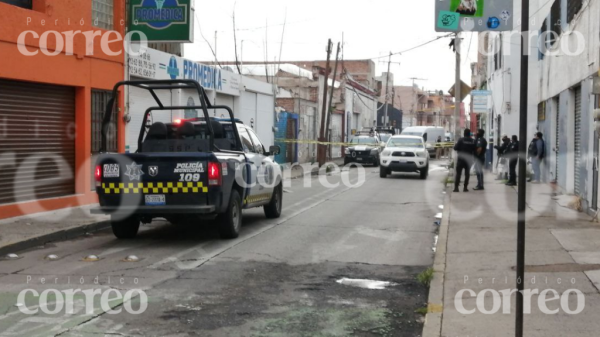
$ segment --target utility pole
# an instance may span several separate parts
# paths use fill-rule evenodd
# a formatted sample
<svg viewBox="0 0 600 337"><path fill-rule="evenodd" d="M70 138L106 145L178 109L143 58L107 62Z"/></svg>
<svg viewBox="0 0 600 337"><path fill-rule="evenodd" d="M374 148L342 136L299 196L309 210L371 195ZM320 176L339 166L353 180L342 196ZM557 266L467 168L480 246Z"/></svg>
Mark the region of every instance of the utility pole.
<svg viewBox="0 0 600 337"><path fill-rule="evenodd" d="M329 70L329 66L330 58L332 50L332 42L329 38L327 48L327 55L325 71L324 78L323 101L321 115L321 124L319 138L319 142L325 142L325 132L324 132L326 121L327 97L327 91ZM325 145L318 143L318 152L317 154L319 166L322 166L325 162Z"/></svg>
<svg viewBox="0 0 600 337"><path fill-rule="evenodd" d="M330 92L329 101L327 112L326 124L325 137L329 143L330 140L330 135L329 131L331 118L331 112L333 101L333 96L335 88L335 80L336 82L338 64L340 51L340 43L338 42L337 46L336 57L333 76L332 83L332 87ZM327 153L330 159L331 157L331 146L329 145L326 147L329 149ZM342 90L342 88L339 89Z"/></svg>
<svg viewBox="0 0 600 337"><path fill-rule="evenodd" d="M516 314L515 337L523 337L524 296L525 252L526 219L526 168L527 162L526 157L527 139L528 141L527 130L528 86L529 40L529 0L521 0L521 30L522 34L521 45L520 84L519 150L518 185L518 218L516 278L517 287L516 300Z"/></svg>
<svg viewBox="0 0 600 337"><path fill-rule="evenodd" d="M390 51L388 62L388 66L386 76L386 81L385 100L385 109L384 107L385 114L383 126L387 126L388 122L388 95L390 67L391 62L392 52Z"/></svg>
<svg viewBox="0 0 600 337"><path fill-rule="evenodd" d="M460 33L456 33L455 36L454 47L455 45L455 58L456 56L455 65L455 97L454 120L454 138L456 142L460 137L459 118L460 114L461 92L460 65L461 67L460 43Z"/></svg>

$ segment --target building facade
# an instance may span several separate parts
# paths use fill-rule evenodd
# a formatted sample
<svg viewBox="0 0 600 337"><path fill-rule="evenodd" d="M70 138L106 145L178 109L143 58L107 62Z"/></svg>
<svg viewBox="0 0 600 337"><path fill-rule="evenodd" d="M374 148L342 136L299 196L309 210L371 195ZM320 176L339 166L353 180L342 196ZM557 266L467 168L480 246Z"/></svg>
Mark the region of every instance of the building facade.
<svg viewBox="0 0 600 337"><path fill-rule="evenodd" d="M590 212L598 209L598 135L594 128L593 112L598 106L598 91L594 89L594 83L598 83L600 48L600 3L596 1L572 0L557 0L548 2L536 1L530 3L530 13L535 14L531 21L529 64L529 80L527 124L529 139L521 140L529 143L535 132L543 132L546 146L546 155L542 167L542 180L547 183L553 183L559 192L580 198L583 209ZM496 135L518 135L519 118L520 58L521 35L515 32L491 33L485 43L487 47L487 89L492 91L493 105L492 121ZM515 5L514 16L520 16L520 10Z"/></svg>
<svg viewBox="0 0 600 337"><path fill-rule="evenodd" d="M123 39L108 43L109 51L101 47L101 40L108 35L110 42L125 33L125 0L66 1L62 0L28 1L0 0L0 59L3 63L0 67L0 159L0 219L94 203L97 199L92 182L92 155L100 150L100 122L113 85L124 78ZM121 93L110 130L108 146L112 150L123 150L125 145L123 117L123 97Z"/></svg>

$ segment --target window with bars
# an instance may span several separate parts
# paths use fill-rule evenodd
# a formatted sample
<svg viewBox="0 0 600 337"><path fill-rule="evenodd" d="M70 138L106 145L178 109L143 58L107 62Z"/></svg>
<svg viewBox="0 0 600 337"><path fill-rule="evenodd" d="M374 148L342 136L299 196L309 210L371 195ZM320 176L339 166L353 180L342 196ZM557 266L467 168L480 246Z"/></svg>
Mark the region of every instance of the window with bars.
<svg viewBox="0 0 600 337"><path fill-rule="evenodd" d="M543 60L548 49L548 33L547 33L549 30L548 25L549 17L545 18L547 19L544 19L543 23L540 29L539 35L540 37L538 43L538 48L539 52L538 56L538 60Z"/></svg>
<svg viewBox="0 0 600 337"><path fill-rule="evenodd" d="M91 146L92 154L100 153L101 145L101 136L102 122L107 104L112 95L112 91L96 90L92 90L91 100L92 104L91 111L92 115L91 122ZM118 122L118 113L117 109L113 109L113 113L107 134L107 151L112 152L118 152L118 134L117 130Z"/></svg>
<svg viewBox="0 0 600 337"><path fill-rule="evenodd" d="M109 30L113 30L113 0L92 0L92 22L93 26L104 29Z"/></svg>
<svg viewBox="0 0 600 337"><path fill-rule="evenodd" d="M582 8L583 1L581 0L567 0L567 23L570 23L576 15Z"/></svg>
<svg viewBox="0 0 600 337"><path fill-rule="evenodd" d="M19 7L27 9L32 9L32 0L0 0L0 2L5 3Z"/></svg>
<svg viewBox="0 0 600 337"><path fill-rule="evenodd" d="M553 36L549 38L550 45L555 45L553 44L557 41L556 37L560 35L562 31L561 24L561 0L555 0L551 8L550 15L550 31L554 32Z"/></svg>
<svg viewBox="0 0 600 337"><path fill-rule="evenodd" d="M502 68L502 37L500 34L499 38L495 39L495 45L494 47L496 52L494 54L494 70L497 70Z"/></svg>
<svg viewBox="0 0 600 337"><path fill-rule="evenodd" d="M538 105L538 121L545 121L546 117L546 103L544 102L540 102Z"/></svg>

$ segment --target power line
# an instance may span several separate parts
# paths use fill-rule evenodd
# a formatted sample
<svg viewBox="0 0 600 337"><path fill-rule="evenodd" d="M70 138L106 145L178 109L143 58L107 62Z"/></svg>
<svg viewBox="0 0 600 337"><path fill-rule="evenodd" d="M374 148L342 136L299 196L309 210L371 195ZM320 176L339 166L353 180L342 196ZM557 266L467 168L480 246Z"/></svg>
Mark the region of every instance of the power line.
<svg viewBox="0 0 600 337"><path fill-rule="evenodd" d="M436 38L423 43L405 50L399 52L391 53L392 56L397 55L411 51L424 46L428 44L436 41L440 39L448 37L454 35L454 33L449 33L449 34L441 36L436 37ZM388 55L369 58L366 59L378 59L383 58L391 56L388 53Z"/></svg>
<svg viewBox="0 0 600 337"><path fill-rule="evenodd" d="M474 33L471 33L470 37L469 44L466 56L468 57L465 59L465 63L467 63L467 60L470 60L469 56L471 45L472 40Z"/></svg>

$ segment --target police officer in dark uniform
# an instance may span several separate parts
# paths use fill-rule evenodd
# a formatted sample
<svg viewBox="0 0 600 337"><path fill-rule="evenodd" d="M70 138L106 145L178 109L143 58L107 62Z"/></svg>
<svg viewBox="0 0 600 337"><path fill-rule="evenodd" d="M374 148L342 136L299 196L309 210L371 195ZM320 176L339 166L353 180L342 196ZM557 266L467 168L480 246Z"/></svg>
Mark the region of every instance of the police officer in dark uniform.
<svg viewBox="0 0 600 337"><path fill-rule="evenodd" d="M475 166L477 177L477 185L474 190L484 190L484 170L486 154L488 143L484 136L486 132L482 129L477 130L477 136L475 140L475 151L474 155L475 161Z"/></svg>
<svg viewBox="0 0 600 337"><path fill-rule="evenodd" d="M456 168L455 185L454 192L459 192L459 188L462 172L464 169L465 173L464 192L468 192L468 186L470 175L470 170L473 163L473 158L475 150L475 142L471 136L471 132L470 129L464 129L464 137L459 139L457 143L455 144L454 149L458 154L456 162Z"/></svg>
<svg viewBox="0 0 600 337"><path fill-rule="evenodd" d="M507 157L509 161L509 180L506 185L509 186L517 186L517 180L516 169L518 161L519 149L519 143L517 135L513 135L512 140L507 150Z"/></svg>

